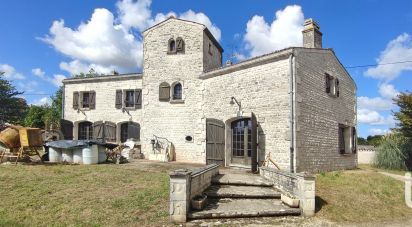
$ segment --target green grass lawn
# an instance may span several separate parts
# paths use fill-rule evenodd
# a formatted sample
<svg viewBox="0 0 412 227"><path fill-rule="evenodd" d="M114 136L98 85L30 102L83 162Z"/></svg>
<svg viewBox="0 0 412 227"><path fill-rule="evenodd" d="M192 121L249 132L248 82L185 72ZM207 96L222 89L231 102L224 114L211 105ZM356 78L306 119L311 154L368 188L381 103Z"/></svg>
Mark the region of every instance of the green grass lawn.
<svg viewBox="0 0 412 227"><path fill-rule="evenodd" d="M124 165L55 165L51 166L35 165L1 165L0 170L0 226L30 226L71 225L94 226L103 225L108 226L131 225L158 225L168 224L168 200L169 188L168 169L161 169L157 171L144 171L128 167Z"/></svg>
<svg viewBox="0 0 412 227"><path fill-rule="evenodd" d="M316 204L318 212L316 214L316 218L324 218L332 221L354 223L398 220L410 220L412 217L412 208L407 207L404 200L404 183L400 181L369 170L359 169L357 170L332 172L323 174L318 174L316 178Z"/></svg>
<svg viewBox="0 0 412 227"><path fill-rule="evenodd" d="M0 165L0 226L148 226L157 226L170 225L168 216L169 198L169 179L168 172L174 169L185 167L184 165L163 165L154 163L146 164L136 164L116 165L112 164L98 165ZM369 170L356 170L318 174L316 179L317 211L315 219L329 220L335 222L360 223L374 221L384 221L408 219L412 218L412 209L407 207L404 202L404 186L402 182Z"/></svg>

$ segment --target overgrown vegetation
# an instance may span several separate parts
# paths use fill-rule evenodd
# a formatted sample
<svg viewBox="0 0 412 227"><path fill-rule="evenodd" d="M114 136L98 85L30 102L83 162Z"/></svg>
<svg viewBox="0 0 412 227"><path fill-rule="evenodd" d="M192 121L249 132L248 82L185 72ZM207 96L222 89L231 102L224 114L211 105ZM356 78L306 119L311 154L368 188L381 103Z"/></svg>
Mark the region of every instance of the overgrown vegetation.
<svg viewBox="0 0 412 227"><path fill-rule="evenodd" d="M394 113L395 119L396 119L400 122L396 124L398 125L400 132L404 133L404 136L410 139L412 138L412 92L401 92L394 100L394 102L398 105L400 109L399 112Z"/></svg>
<svg viewBox="0 0 412 227"><path fill-rule="evenodd" d="M382 140L377 152L375 161L374 166L379 168L390 169L407 170L411 168L408 161L412 156L410 148L410 143L408 139L402 134L398 132L394 132L389 134L382 137Z"/></svg>
<svg viewBox="0 0 412 227"><path fill-rule="evenodd" d="M366 139L362 137L358 137L357 140L357 144L360 145L368 145L375 146L375 147L380 145L381 141L382 135L376 135L372 136L368 136Z"/></svg>
<svg viewBox="0 0 412 227"><path fill-rule="evenodd" d="M373 222L378 222L377 224L384 222L392 223L404 220L410 220L412 213L412 209L406 206L404 199L404 183L375 172L363 170L359 170L345 171L341 171L318 174L316 178L316 218L324 218L335 222L359 225L360 223Z"/></svg>

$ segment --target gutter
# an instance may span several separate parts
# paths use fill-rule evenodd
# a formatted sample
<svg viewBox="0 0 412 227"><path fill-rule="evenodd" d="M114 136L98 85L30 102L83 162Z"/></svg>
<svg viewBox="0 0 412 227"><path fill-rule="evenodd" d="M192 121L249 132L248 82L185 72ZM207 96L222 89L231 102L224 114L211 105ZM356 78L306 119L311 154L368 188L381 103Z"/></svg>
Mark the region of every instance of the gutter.
<svg viewBox="0 0 412 227"><path fill-rule="evenodd" d="M293 50L289 57L289 68L290 82L289 87L290 101L290 151L290 172L295 174L296 170L296 154L295 150L296 144L295 138L296 130L295 117L296 119L295 108L296 110L295 103L296 98L295 89L296 91L295 84L296 77L295 70L295 58Z"/></svg>

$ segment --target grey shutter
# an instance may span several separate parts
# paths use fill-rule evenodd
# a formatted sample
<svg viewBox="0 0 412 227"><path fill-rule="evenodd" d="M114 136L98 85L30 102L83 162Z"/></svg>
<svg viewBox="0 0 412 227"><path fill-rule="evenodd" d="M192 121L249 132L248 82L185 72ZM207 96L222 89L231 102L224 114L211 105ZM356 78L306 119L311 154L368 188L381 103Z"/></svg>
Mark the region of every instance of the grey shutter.
<svg viewBox="0 0 412 227"><path fill-rule="evenodd" d="M326 91L325 89L326 93L328 93L329 95L331 87L330 80L330 75L326 74L325 75L325 85Z"/></svg>
<svg viewBox="0 0 412 227"><path fill-rule="evenodd" d="M73 109L77 110L78 108L79 110L79 92L73 92Z"/></svg>
<svg viewBox="0 0 412 227"><path fill-rule="evenodd" d="M352 153L354 153L354 155L357 151L357 134L356 127L353 127L352 130Z"/></svg>
<svg viewBox="0 0 412 227"><path fill-rule="evenodd" d="M70 121L63 119L61 119L60 122L60 130L62 134L64 139L67 140L72 140L73 138L73 123Z"/></svg>
<svg viewBox="0 0 412 227"><path fill-rule="evenodd" d="M131 139L140 140L140 125L136 123L130 122L129 121L128 128L128 139Z"/></svg>
<svg viewBox="0 0 412 227"><path fill-rule="evenodd" d="M96 103L96 93L95 91L91 91L89 94L89 109L95 109Z"/></svg>
<svg viewBox="0 0 412 227"><path fill-rule="evenodd" d="M159 100L162 101L169 101L170 99L170 85L166 82L164 82L160 84L159 89Z"/></svg>
<svg viewBox="0 0 412 227"><path fill-rule="evenodd" d="M142 107L142 90L140 89L136 89L135 92L135 108L137 109L141 109Z"/></svg>
<svg viewBox="0 0 412 227"><path fill-rule="evenodd" d="M179 52L184 52L184 42L182 38L180 37L179 36L176 40L176 51Z"/></svg>
<svg viewBox="0 0 412 227"><path fill-rule="evenodd" d="M97 121L93 123L93 131L92 136L93 134L93 139L98 140L99 140L103 141L104 139L104 125L102 121Z"/></svg>
<svg viewBox="0 0 412 227"><path fill-rule="evenodd" d="M338 130L338 136L339 150L340 154L345 154L345 148L344 133L344 129L343 125L339 125Z"/></svg>
<svg viewBox="0 0 412 227"><path fill-rule="evenodd" d="M105 142L116 142L116 125L115 123L106 121L104 124L104 130L105 136L104 134L105 140Z"/></svg>
<svg viewBox="0 0 412 227"><path fill-rule="evenodd" d="M251 132L252 130L251 141L251 150L252 148L251 155L251 168L253 173L257 172L258 171L257 152L257 148L258 144L257 141L258 125L256 117L254 113L252 111L251 121L252 125Z"/></svg>
<svg viewBox="0 0 412 227"><path fill-rule="evenodd" d="M115 104L115 108L117 109L121 109L122 107L122 90L116 90Z"/></svg>
<svg viewBox="0 0 412 227"><path fill-rule="evenodd" d="M336 95L338 98L340 94L339 89L339 80L337 77L335 80L335 85Z"/></svg>

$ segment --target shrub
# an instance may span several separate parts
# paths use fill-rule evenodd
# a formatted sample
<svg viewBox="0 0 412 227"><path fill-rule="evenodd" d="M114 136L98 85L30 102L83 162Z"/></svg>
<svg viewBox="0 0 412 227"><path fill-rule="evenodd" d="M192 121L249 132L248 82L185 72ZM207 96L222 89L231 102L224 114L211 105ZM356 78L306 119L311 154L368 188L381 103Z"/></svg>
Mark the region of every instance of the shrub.
<svg viewBox="0 0 412 227"><path fill-rule="evenodd" d="M374 165L379 168L391 169L406 170L410 169L409 161L412 157L410 149L410 143L408 139L399 133L391 133L382 137L380 145L379 144L377 153Z"/></svg>

